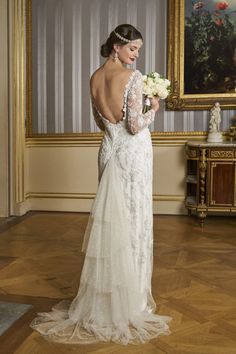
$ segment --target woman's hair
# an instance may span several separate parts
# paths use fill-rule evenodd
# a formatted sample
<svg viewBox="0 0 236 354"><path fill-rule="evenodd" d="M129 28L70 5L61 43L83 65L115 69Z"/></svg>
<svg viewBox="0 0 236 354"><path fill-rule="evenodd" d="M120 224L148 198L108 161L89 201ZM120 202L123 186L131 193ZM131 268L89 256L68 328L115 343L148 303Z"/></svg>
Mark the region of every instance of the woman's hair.
<svg viewBox="0 0 236 354"><path fill-rule="evenodd" d="M115 44L124 45L128 43L126 42L116 36L115 32L121 36L129 40L135 40L139 39L143 40L143 38L141 34L136 28L129 24L124 24L117 26L110 34L107 40L101 47L101 56L106 57L108 57L112 52L114 43Z"/></svg>

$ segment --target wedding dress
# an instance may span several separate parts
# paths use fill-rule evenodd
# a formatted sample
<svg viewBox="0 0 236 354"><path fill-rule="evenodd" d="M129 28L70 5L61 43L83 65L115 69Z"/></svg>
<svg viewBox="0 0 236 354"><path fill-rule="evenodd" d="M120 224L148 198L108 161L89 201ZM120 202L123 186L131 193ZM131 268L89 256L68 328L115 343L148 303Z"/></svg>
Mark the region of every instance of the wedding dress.
<svg viewBox="0 0 236 354"><path fill-rule="evenodd" d="M123 119L116 124L103 117L92 101L94 117L97 124L105 133L99 151L99 187L91 211L84 237L82 249L85 253L85 259L82 271L78 293L71 304L62 301L48 313L40 313L30 325L50 340L66 343L93 343L99 341L111 341L122 344L136 344L143 343L161 334L170 334L168 324L171 318L155 314L156 305L151 292L151 281L153 262L153 224L152 201L152 146L150 133L148 126L154 120L155 112L151 110L142 115L142 74L136 69L131 75L125 88L124 96Z"/></svg>

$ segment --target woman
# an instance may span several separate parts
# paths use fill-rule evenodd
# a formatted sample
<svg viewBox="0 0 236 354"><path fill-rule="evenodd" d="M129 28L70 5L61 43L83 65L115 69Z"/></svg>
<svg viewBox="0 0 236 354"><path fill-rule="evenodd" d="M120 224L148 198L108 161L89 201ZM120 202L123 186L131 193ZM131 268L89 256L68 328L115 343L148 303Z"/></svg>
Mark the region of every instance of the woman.
<svg viewBox="0 0 236 354"><path fill-rule="evenodd" d="M151 282L153 255L152 173L152 144L148 126L152 122L159 107L158 98L151 99L151 109L142 115L142 74L137 70L128 70L124 65L133 63L136 59L143 42L141 34L132 25L120 25L113 31L101 49L101 55L108 59L91 77L91 98L94 115L97 125L105 132L99 152L99 186L84 237L82 250L86 253L77 296L67 309L63 301L50 314L43 313L30 325L53 341L76 343L90 343L100 341L112 341L122 344L134 344L143 343L161 334L169 334L168 322L171 318L154 314L156 305L151 293Z"/></svg>

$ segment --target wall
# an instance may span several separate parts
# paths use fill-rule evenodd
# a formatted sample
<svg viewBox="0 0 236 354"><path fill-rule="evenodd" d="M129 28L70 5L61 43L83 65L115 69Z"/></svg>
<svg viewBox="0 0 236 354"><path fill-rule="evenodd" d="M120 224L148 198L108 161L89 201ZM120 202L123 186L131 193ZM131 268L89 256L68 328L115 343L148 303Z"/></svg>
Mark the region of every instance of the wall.
<svg viewBox="0 0 236 354"><path fill-rule="evenodd" d="M78 211L88 212L90 208L97 189L98 182L97 165L97 157L100 139L98 135L95 141L91 140L83 143L69 138L62 140L56 139L53 141L48 138L38 141L28 139L26 146L26 159L28 168L26 175L26 197L30 204L30 209L39 210ZM154 170L153 181L153 199L154 213L163 214L185 214L184 201L185 187L184 183L185 171L184 146L186 138L177 137L164 138L153 136Z"/></svg>

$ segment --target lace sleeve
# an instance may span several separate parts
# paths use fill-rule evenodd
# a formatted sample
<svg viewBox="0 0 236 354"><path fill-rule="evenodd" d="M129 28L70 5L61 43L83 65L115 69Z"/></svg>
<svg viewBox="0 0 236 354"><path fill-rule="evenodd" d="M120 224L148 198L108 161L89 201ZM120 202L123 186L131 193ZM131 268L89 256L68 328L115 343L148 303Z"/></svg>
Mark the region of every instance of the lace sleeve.
<svg viewBox="0 0 236 354"><path fill-rule="evenodd" d="M103 122L98 111L97 110L97 109L91 97L92 109L93 112L95 123L96 121L96 125L103 131L105 131L105 127Z"/></svg>
<svg viewBox="0 0 236 354"><path fill-rule="evenodd" d="M127 122L128 128L132 134L136 134L146 127L150 125L153 121L155 117L155 110L151 109L143 115L142 111L143 107L142 100L142 87L143 89L142 74L138 71L133 80L127 96Z"/></svg>

